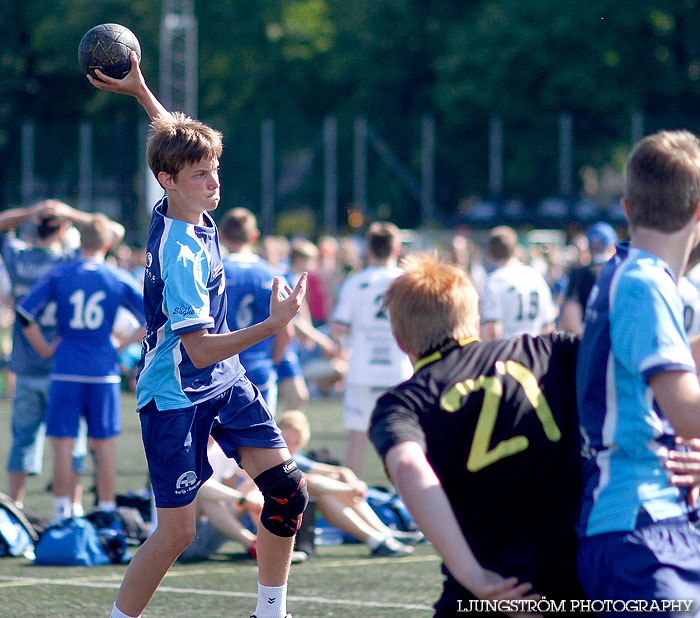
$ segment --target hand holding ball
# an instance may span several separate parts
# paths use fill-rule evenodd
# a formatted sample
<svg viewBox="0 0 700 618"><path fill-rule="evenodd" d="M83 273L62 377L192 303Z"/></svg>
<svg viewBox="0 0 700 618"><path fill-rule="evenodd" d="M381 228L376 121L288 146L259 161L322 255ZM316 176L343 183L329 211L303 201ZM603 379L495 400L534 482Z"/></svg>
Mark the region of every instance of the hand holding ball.
<svg viewBox="0 0 700 618"><path fill-rule="evenodd" d="M94 69L99 69L103 74L116 79L121 79L127 75L131 68L130 52L135 51L140 62L141 56L141 51L139 42L135 35L127 28L118 24L101 24L90 29L83 37L79 45L78 55L80 66L84 74L89 74L99 81Z"/></svg>

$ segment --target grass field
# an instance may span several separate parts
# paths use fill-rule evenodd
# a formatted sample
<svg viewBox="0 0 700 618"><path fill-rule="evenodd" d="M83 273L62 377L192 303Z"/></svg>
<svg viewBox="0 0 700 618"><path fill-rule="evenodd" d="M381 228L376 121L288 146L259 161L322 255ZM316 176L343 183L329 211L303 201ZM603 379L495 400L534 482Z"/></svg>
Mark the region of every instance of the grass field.
<svg viewBox="0 0 700 618"><path fill-rule="evenodd" d="M364 545L319 546L317 560L293 566L290 577L288 606L295 618L399 618L431 616L431 603L438 597L441 584L438 560L430 545L419 545L411 556L399 559L370 558ZM86 567L40 567L23 558L0 558L0 618L87 618L108 616L126 566ZM245 556L240 546L231 541L209 561L192 564L176 564L165 579L143 616L147 618L247 618L255 608L257 573L256 564ZM145 484L146 468L133 395L126 394L123 399L123 434L117 439L118 491L137 490ZM337 400L313 400L307 410L313 430L310 447L326 447L339 456L344 452L344 432L340 423L340 406ZM51 448L47 443L44 475L29 479L26 508L45 515L51 515L51 496L46 490L51 468ZM0 400L0 488L6 489L5 463L9 444L10 408L8 400ZM364 478L371 484L387 484L376 454L367 449ZM93 483L86 478L87 488Z"/></svg>

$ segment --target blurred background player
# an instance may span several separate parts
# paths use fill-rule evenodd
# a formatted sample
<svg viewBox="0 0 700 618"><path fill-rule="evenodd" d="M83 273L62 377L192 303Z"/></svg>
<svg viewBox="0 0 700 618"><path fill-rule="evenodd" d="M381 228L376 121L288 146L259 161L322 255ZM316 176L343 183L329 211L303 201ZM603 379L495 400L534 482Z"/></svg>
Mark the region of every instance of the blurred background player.
<svg viewBox="0 0 700 618"><path fill-rule="evenodd" d="M276 366L278 382L278 397L280 410L297 409L304 409L308 403L310 396L307 383L304 377L300 359L300 343L298 337L293 333L291 338ZM296 239L290 244L289 257L289 270L285 275L290 285L295 285L301 275L315 270L319 253L317 248L312 242L305 239ZM310 309L305 298L298 317L302 318L310 325L312 321Z"/></svg>
<svg viewBox="0 0 700 618"><path fill-rule="evenodd" d="M579 439L573 381L577 343L573 336L557 334L480 342L478 296L466 272L454 265L442 264L430 255L416 255L404 260L405 274L395 279L384 298L399 346L409 354L415 370L414 376L378 399L369 433L390 477L420 529L442 557L446 578L435 616L441 618L463 616L458 605L472 599L520 599L532 590L551 600L582 599L576 573L576 536L574 531L579 497Z"/></svg>
<svg viewBox="0 0 700 618"><path fill-rule="evenodd" d="M98 509L108 511L115 510L116 465L113 438L120 433L121 404L120 399L121 379L118 355L111 338L119 306L124 307L145 325L143 296L139 285L129 273L104 261L112 234L107 217L98 214L91 222L81 225L80 258L63 265L57 266L35 284L17 307L18 318L24 325L24 334L40 355L45 358L52 358L51 381L46 412L46 433L52 440L54 455L53 491L54 495L54 519L71 517L71 451L78 432L80 418L85 417L90 447L96 458ZM56 338L48 343L37 321L52 302L55 306Z"/></svg>
<svg viewBox="0 0 700 618"><path fill-rule="evenodd" d="M563 330L577 334L581 333L583 317L587 301L594 284L602 268L615 252L615 247L618 237L612 226L604 222L599 222L590 227L587 233L590 260L587 264L572 268L569 274L568 282L558 326Z"/></svg>
<svg viewBox="0 0 700 618"><path fill-rule="evenodd" d="M79 211L58 200L46 200L26 208L9 209L0 213L0 231L14 230L26 223L34 224L34 238L30 242L10 233L0 233L0 249L10 280L14 305L18 304L34 284L54 267L76 259L79 248L69 240L69 231L74 223L87 223L93 220L95 215ZM21 505L24 500L26 478L28 474L40 474L42 469L45 429L44 423L50 380L51 360L42 358L26 339L20 321L16 320L13 327L12 351L9 369L17 375L12 408L12 443L7 464L10 497ZM74 454L72 466L73 472L71 495L74 515L82 515L80 473L86 472L86 452L84 425ZM55 337L55 307L50 304L44 314L37 319L44 336L50 341ZM114 249L124 238L124 227L117 222L109 221L110 236L109 246Z"/></svg>
<svg viewBox="0 0 700 618"><path fill-rule="evenodd" d="M343 424L349 430L348 443L344 464L360 476L362 469L363 457L367 441L367 430L371 413L377 399L384 391L409 377L412 372L409 358L397 345L392 334L388 315L384 307L384 294L390 283L403 272L397 265L401 247L399 229L390 222L376 222L370 225L365 238L366 267L346 279L340 290L337 304L333 312L332 337L350 350L343 399Z"/></svg>
<svg viewBox="0 0 700 618"><path fill-rule="evenodd" d="M550 288L543 276L533 267L523 263L518 256L519 245L516 232L508 226L499 226L492 229L488 237L487 256L495 268L488 274L484 286L481 304L482 338L486 340L495 339L505 339L526 334L534 335L551 332L559 310L553 300Z"/></svg>
<svg viewBox="0 0 700 618"><path fill-rule="evenodd" d="M256 217L246 208L234 208L225 213L219 224L221 242L229 252L223 261L226 278L227 320L230 331L238 330L263 321L269 314L270 298L273 279L281 274L253 251L259 236ZM283 331L242 351L239 356L248 377L260 390L272 414L276 412L278 395L276 365L280 362L293 334L293 327L290 323Z"/></svg>

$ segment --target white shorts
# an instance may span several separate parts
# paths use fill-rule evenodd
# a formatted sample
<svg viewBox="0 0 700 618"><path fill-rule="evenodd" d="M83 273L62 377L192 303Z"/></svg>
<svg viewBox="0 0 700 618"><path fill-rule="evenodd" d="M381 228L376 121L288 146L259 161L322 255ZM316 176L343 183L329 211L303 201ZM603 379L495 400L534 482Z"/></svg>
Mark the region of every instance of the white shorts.
<svg viewBox="0 0 700 618"><path fill-rule="evenodd" d="M345 385L343 399L343 424L345 428L352 431L365 432L368 430L371 414L375 406L377 399L392 387L379 387L360 385Z"/></svg>

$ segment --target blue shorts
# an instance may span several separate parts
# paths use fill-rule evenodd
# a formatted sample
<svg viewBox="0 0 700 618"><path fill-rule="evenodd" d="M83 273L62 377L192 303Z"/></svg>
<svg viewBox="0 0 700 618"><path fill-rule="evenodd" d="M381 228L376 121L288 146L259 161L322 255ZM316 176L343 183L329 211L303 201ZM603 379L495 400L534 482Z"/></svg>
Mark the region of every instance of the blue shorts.
<svg viewBox="0 0 700 618"><path fill-rule="evenodd" d="M60 438L74 438L78 436L79 425L81 416L86 419L88 430L88 437L95 439L108 439L119 435L121 429L120 388L120 383L89 383L54 380L51 384L46 414L46 433L50 436Z"/></svg>
<svg viewBox="0 0 700 618"><path fill-rule="evenodd" d="M700 615L700 533L685 521L674 523L653 523L628 532L615 532L595 535L580 540L578 555L578 574L587 597L592 600L669 601L694 601L692 612L681 614L686 617ZM678 614L669 612L653 614L657 616L674 616ZM599 616L613 616L613 613L600 613Z"/></svg>
<svg viewBox="0 0 700 618"><path fill-rule="evenodd" d="M156 506L160 508L171 508L185 506L193 501L199 488L213 473L207 457L207 446L209 434L217 441L226 455L239 461L237 450L242 446L264 448L286 448L286 444L260 392L246 377L242 376L235 384L223 393L196 405L179 409L159 411L153 400L139 410L142 429L142 435Z"/></svg>

